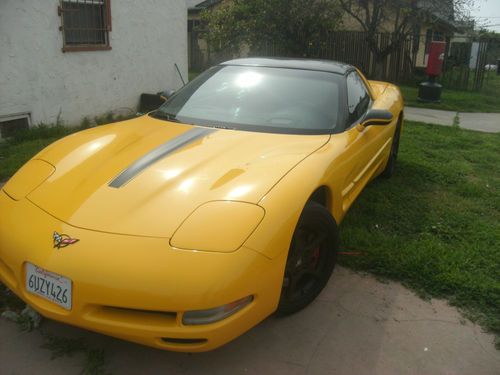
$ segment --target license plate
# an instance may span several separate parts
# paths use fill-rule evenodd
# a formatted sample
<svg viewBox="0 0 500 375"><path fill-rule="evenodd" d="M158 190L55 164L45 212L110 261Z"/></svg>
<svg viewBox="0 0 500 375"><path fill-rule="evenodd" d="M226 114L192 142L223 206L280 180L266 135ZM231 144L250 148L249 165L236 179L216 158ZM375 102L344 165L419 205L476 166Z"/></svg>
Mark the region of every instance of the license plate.
<svg viewBox="0 0 500 375"><path fill-rule="evenodd" d="M26 262L26 290L29 292L42 297L68 310L71 310L72 304L72 283L70 279L43 269L32 264Z"/></svg>

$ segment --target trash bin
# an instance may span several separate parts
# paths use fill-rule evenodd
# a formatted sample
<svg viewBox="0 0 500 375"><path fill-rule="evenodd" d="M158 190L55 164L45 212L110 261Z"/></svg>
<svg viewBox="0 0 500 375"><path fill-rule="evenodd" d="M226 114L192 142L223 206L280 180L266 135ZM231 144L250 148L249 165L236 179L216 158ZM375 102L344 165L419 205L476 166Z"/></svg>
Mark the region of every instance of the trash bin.
<svg viewBox="0 0 500 375"><path fill-rule="evenodd" d="M422 82L419 86L417 101L421 102L436 103L440 103L440 99L442 91L442 85L434 81L434 78L426 82Z"/></svg>

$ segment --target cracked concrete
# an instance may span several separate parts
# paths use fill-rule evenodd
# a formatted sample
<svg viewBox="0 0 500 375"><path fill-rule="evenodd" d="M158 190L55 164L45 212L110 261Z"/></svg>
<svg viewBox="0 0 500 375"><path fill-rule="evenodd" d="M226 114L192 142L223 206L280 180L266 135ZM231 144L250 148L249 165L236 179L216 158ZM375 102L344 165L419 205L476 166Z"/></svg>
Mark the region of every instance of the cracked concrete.
<svg viewBox="0 0 500 375"><path fill-rule="evenodd" d="M172 353L144 347L46 320L44 329L62 335L72 337L85 337L93 347L104 347L107 353L108 370L115 374L284 374L288 375L323 374L399 374L500 375L500 352L494 348L492 335L482 332L480 328L462 317L456 309L439 300L424 301L398 283L381 283L373 277L357 274L339 267L323 292L313 304L301 312L286 318L269 318L247 333L221 349L209 353L193 354ZM0 319L0 374L29 374L35 371L40 374L78 374L81 370L81 357L50 360L50 352L39 347L42 341L39 332L21 333L13 323Z"/></svg>
<svg viewBox="0 0 500 375"><path fill-rule="evenodd" d="M421 108L409 107L405 107L405 118L408 120L440 125L451 126L453 125L456 117L458 118L458 125L462 128L472 130L495 133L500 131L500 113L467 113Z"/></svg>

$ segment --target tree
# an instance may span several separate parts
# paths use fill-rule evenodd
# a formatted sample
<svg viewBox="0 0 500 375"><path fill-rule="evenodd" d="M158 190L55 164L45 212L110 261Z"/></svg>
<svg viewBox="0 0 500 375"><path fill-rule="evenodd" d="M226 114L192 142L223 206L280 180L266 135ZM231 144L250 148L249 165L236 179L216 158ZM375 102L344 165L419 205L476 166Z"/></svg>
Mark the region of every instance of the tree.
<svg viewBox="0 0 500 375"><path fill-rule="evenodd" d="M374 57L377 69L374 75L380 78L382 74L380 70L382 60L399 48L411 36L419 34L421 24L432 24L441 20L452 22L458 19L464 19L468 17L470 8L474 4L474 0L339 0L341 7L366 33L366 39L369 47ZM377 35L380 31L390 33L391 37L388 43L380 44Z"/></svg>
<svg viewBox="0 0 500 375"><path fill-rule="evenodd" d="M253 51L258 50L267 45L279 46L281 54L293 56L302 56L307 55L308 48L312 42L319 40L328 33L336 29L340 23L342 12L337 1L331 0L232 0L215 9L203 11L202 18L207 26L209 43L217 50L228 50L236 52L245 44Z"/></svg>

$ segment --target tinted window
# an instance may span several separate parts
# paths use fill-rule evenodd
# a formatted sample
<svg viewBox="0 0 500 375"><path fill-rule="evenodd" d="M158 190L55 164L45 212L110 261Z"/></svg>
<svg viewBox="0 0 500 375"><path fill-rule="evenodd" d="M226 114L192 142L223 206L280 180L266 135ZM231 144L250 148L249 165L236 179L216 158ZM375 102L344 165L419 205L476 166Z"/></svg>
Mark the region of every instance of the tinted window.
<svg viewBox="0 0 500 375"><path fill-rule="evenodd" d="M351 125L360 119L367 110L369 106L370 102L370 97L362 80L356 72L353 72L348 75L347 79L348 101L348 110L349 114L348 125Z"/></svg>
<svg viewBox="0 0 500 375"><path fill-rule="evenodd" d="M236 66L219 66L209 70L188 84L162 106L154 116L160 117L164 114L170 115L180 121L200 125L269 132L311 133L330 133L337 127L341 86L343 77L337 74L324 72L277 68Z"/></svg>

